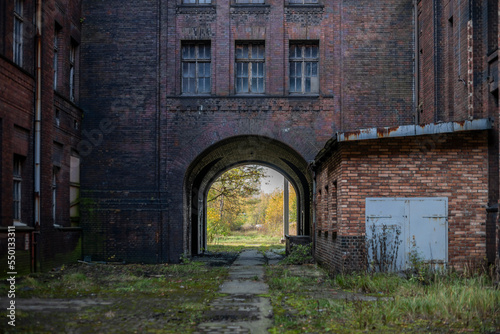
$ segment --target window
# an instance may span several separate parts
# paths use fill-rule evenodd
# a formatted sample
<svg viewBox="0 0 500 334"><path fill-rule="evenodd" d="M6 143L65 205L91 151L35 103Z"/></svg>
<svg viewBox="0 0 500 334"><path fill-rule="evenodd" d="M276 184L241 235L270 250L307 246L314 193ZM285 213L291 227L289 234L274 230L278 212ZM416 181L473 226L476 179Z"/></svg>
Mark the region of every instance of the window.
<svg viewBox="0 0 500 334"><path fill-rule="evenodd" d="M22 159L18 156L14 156L13 167L13 217L14 225L17 225L21 223L21 212L22 194L21 189L22 191Z"/></svg>
<svg viewBox="0 0 500 334"><path fill-rule="evenodd" d="M52 184L52 213L53 223L56 224L57 220L57 175L58 169L57 167L53 167Z"/></svg>
<svg viewBox="0 0 500 334"><path fill-rule="evenodd" d="M318 0L289 0L289 3L292 4L317 4L318 2Z"/></svg>
<svg viewBox="0 0 500 334"><path fill-rule="evenodd" d="M22 66L23 54L23 23L23 0L15 0L14 5L14 19L13 42L13 60L17 65Z"/></svg>
<svg viewBox="0 0 500 334"><path fill-rule="evenodd" d="M211 0L183 0L183 4L211 4Z"/></svg>
<svg viewBox="0 0 500 334"><path fill-rule="evenodd" d="M76 42L73 40L71 41L70 50L69 60L70 68L70 75L69 79L70 99L71 101L75 101L75 86L76 66L76 62L77 50L78 46Z"/></svg>
<svg viewBox="0 0 500 334"><path fill-rule="evenodd" d="M236 93L264 93L264 64L265 60L264 55L264 43L240 43L236 45Z"/></svg>
<svg viewBox="0 0 500 334"><path fill-rule="evenodd" d="M313 44L299 44L290 44L290 93L319 93L318 65L318 54L319 48L317 43Z"/></svg>
<svg viewBox="0 0 500 334"><path fill-rule="evenodd" d="M79 224L80 220L80 208L79 203L80 205L80 158L76 156L72 155L70 158L70 219L72 226Z"/></svg>
<svg viewBox="0 0 500 334"><path fill-rule="evenodd" d="M206 42L204 43L194 43L184 44L182 47L182 93L187 94L199 94L210 93L211 89L211 44Z"/></svg>
<svg viewBox="0 0 500 334"><path fill-rule="evenodd" d="M57 88L58 82L58 54L59 40L60 36L61 28L60 26L56 24L55 26L54 37L54 46L53 61L54 81L54 90L58 89Z"/></svg>
<svg viewBox="0 0 500 334"><path fill-rule="evenodd" d="M235 0L235 3L240 4L264 4L265 2L265 0Z"/></svg>

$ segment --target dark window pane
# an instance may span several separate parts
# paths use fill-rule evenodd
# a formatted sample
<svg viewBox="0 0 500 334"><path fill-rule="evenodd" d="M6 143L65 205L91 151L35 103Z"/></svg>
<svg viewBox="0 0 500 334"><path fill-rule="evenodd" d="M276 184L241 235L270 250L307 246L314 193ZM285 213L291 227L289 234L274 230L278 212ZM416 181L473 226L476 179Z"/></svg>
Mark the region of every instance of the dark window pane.
<svg viewBox="0 0 500 334"><path fill-rule="evenodd" d="M311 76L316 77L318 76L318 64L317 62L313 62L312 64L311 62Z"/></svg>
<svg viewBox="0 0 500 334"><path fill-rule="evenodd" d="M206 63L204 64L205 66L205 75L206 77L210 77L211 75L211 63Z"/></svg>
<svg viewBox="0 0 500 334"><path fill-rule="evenodd" d="M243 55L243 45L236 45L236 59L240 59L244 58Z"/></svg>
<svg viewBox="0 0 500 334"><path fill-rule="evenodd" d="M312 46L312 56L313 58L317 58L318 56L318 46Z"/></svg>
<svg viewBox="0 0 500 334"><path fill-rule="evenodd" d="M262 45L253 45L252 48L252 58L255 59L264 59L264 46Z"/></svg>
<svg viewBox="0 0 500 334"><path fill-rule="evenodd" d="M259 78L257 83L258 85L258 93L263 93L264 91L264 80L263 78Z"/></svg>
<svg viewBox="0 0 500 334"><path fill-rule="evenodd" d="M264 63L259 63L257 64L258 66L258 73L259 77L263 77L264 75Z"/></svg>
<svg viewBox="0 0 500 334"><path fill-rule="evenodd" d="M189 63L184 63L186 62L182 63L182 75L183 77L187 77L188 75Z"/></svg>
<svg viewBox="0 0 500 334"><path fill-rule="evenodd" d="M242 80L242 92L248 92L248 80L245 78L246 79Z"/></svg>
<svg viewBox="0 0 500 334"><path fill-rule="evenodd" d="M188 69L189 67L188 73L188 77L193 78L197 77L196 76L196 72L195 63L188 63Z"/></svg>
<svg viewBox="0 0 500 334"><path fill-rule="evenodd" d="M195 47L194 45L187 45L182 48L182 58L185 59L195 59L196 56Z"/></svg>
<svg viewBox="0 0 500 334"><path fill-rule="evenodd" d="M211 50L209 45L200 45L199 48L199 54L198 58L201 59L210 59Z"/></svg>

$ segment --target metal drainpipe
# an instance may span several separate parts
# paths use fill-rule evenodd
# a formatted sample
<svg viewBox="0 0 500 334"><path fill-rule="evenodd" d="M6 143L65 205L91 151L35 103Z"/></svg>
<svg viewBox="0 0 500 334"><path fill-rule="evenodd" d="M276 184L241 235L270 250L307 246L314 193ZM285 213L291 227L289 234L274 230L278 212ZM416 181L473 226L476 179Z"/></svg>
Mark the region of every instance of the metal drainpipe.
<svg viewBox="0 0 500 334"><path fill-rule="evenodd" d="M438 98L439 94L438 87L438 58L439 60L438 53L439 53L438 48L439 43L438 42L438 28L439 24L438 19L438 0L433 0L433 44L434 50L433 54L434 72L434 122L438 122L440 120L438 115L439 111L439 103Z"/></svg>
<svg viewBox="0 0 500 334"><path fill-rule="evenodd" d="M414 104L415 116L414 122L417 126L419 123L419 103L420 103L419 99L420 95L419 78L420 73L419 72L419 63L420 59L419 50L419 32L418 9L418 0L414 0L414 26L415 24L414 33L414 86L415 84L414 91Z"/></svg>
<svg viewBox="0 0 500 334"><path fill-rule="evenodd" d="M35 230L39 230L41 218L40 217L40 173L41 139L41 89L42 91L41 85L42 81L41 76L41 57L42 39L41 41L42 33L42 0L36 0L36 65L35 102L35 140L34 144L35 148L34 157L34 179L35 211ZM34 238L32 249L33 254L36 254L36 249L38 241Z"/></svg>
<svg viewBox="0 0 500 334"><path fill-rule="evenodd" d="M311 223L312 227L312 234L313 250L313 254L315 254L317 246L316 222L315 198L316 194L316 172L313 166L312 175L313 180L312 187L313 185L312 192L312 199L311 203L312 207L312 219ZM313 164L315 163L314 161Z"/></svg>

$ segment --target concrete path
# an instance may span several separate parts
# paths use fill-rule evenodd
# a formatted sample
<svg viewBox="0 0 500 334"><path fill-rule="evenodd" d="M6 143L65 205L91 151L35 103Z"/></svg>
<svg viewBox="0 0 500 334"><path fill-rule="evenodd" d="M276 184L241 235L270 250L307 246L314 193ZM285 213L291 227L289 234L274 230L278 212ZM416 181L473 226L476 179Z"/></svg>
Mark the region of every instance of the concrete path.
<svg viewBox="0 0 500 334"><path fill-rule="evenodd" d="M268 293L268 286L264 281L264 270L263 266L267 260L261 253L255 250L246 250L241 253L230 268L229 278L220 288L220 292L227 295L214 300L210 306L209 315L213 322L199 324L197 333L251 333L255 334L268 333L267 329L272 325L272 310L269 299L260 295ZM268 257L274 261L276 257L270 253Z"/></svg>

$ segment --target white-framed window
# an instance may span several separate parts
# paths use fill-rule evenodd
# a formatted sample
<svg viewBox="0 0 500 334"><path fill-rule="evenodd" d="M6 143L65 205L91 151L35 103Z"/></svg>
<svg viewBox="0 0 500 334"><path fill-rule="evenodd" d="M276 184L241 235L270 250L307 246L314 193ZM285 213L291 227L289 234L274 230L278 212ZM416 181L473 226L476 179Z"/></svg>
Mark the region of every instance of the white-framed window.
<svg viewBox="0 0 500 334"><path fill-rule="evenodd" d="M185 4L210 4L213 2L210 0L183 0L182 3Z"/></svg>
<svg viewBox="0 0 500 334"><path fill-rule="evenodd" d="M289 0L289 4L318 4L318 0Z"/></svg>
<svg viewBox="0 0 500 334"><path fill-rule="evenodd" d="M80 221L80 158L74 155L70 155L70 199L70 220L72 226L78 226Z"/></svg>
<svg viewBox="0 0 500 334"><path fill-rule="evenodd" d="M182 46L182 94L207 94L211 92L211 46L210 42L202 42L200 43L184 43Z"/></svg>
<svg viewBox="0 0 500 334"><path fill-rule="evenodd" d="M235 53L236 62L235 66L236 70L235 86L237 94L254 93L264 93L265 87L264 88L265 78L264 68L265 64L265 45L261 42L253 42L251 43L237 43Z"/></svg>
<svg viewBox="0 0 500 334"><path fill-rule="evenodd" d="M58 81L58 65L59 47L59 43L61 28L58 24L55 24L54 37L54 41L53 62L54 80L54 84L53 86L55 91L57 89Z"/></svg>
<svg viewBox="0 0 500 334"><path fill-rule="evenodd" d="M52 182L52 215L53 223L56 224L57 222L57 179L58 169L57 167L53 167Z"/></svg>
<svg viewBox="0 0 500 334"><path fill-rule="evenodd" d="M13 219L14 225L21 225L22 223L21 209L22 201L22 164L23 162L21 157L16 155L13 160Z"/></svg>
<svg viewBox="0 0 500 334"><path fill-rule="evenodd" d="M76 93L76 85L75 81L76 71L76 61L78 45L74 40L71 40L69 58L70 71L69 74L69 89L70 99L71 101L75 101Z"/></svg>
<svg viewBox="0 0 500 334"><path fill-rule="evenodd" d="M290 71L289 75L290 85L290 93L297 93L301 94L314 93L319 93L319 77L318 73L319 61L319 47L317 43L291 43L289 51Z"/></svg>
<svg viewBox="0 0 500 334"><path fill-rule="evenodd" d="M235 0L235 3L238 4L264 4L265 2L265 0Z"/></svg>
<svg viewBox="0 0 500 334"><path fill-rule="evenodd" d="M22 66L23 58L23 33L24 29L23 28L24 24L23 13L23 9L24 5L23 0L14 0L14 19L13 42L13 60L17 65Z"/></svg>

